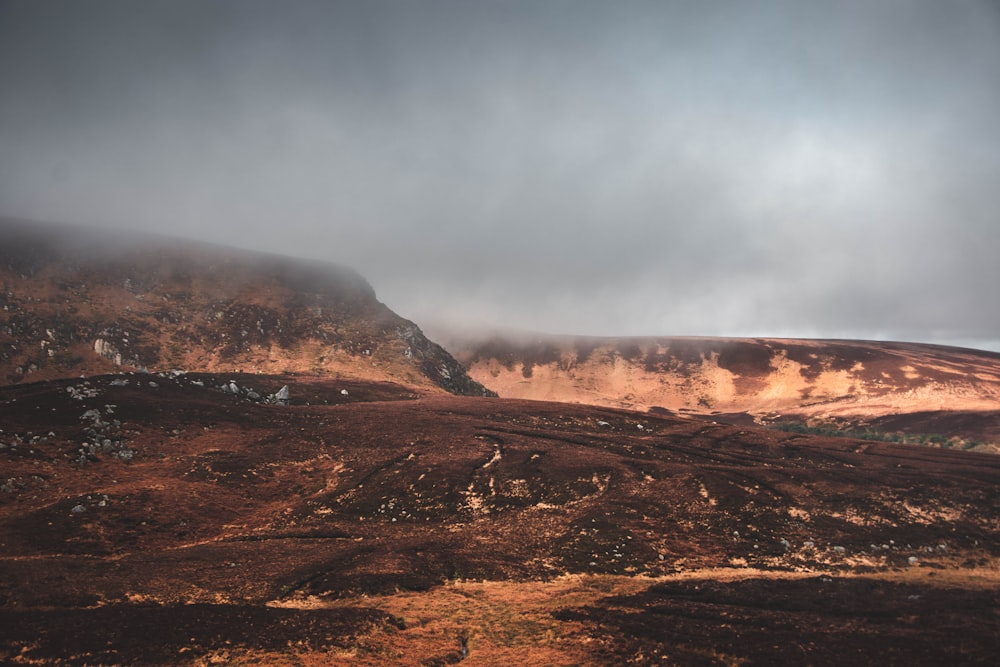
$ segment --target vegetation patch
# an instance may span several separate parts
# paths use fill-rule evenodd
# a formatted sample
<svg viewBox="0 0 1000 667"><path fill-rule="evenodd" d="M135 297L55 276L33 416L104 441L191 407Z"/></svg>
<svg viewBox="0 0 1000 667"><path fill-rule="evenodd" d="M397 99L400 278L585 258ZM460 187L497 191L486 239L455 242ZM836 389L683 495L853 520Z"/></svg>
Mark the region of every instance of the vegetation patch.
<svg viewBox="0 0 1000 667"><path fill-rule="evenodd" d="M778 422L769 425L770 428L789 433L821 436L925 446L946 449L956 449L980 451L988 451L994 449L994 444L983 441L938 433L917 433L891 432L834 424L810 424L803 422Z"/></svg>

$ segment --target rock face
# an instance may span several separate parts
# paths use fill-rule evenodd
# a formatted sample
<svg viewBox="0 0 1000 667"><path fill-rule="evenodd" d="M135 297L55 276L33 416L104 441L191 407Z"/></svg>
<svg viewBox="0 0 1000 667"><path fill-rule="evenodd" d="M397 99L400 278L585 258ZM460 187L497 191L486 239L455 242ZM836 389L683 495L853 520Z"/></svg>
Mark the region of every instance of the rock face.
<svg viewBox="0 0 1000 667"><path fill-rule="evenodd" d="M0 382L11 383L137 368L299 373L399 382L413 386L434 387L465 395L489 395L447 351L426 338L415 324L400 317L377 300L373 289L357 272L331 264L176 241L5 220L0 223Z"/></svg>

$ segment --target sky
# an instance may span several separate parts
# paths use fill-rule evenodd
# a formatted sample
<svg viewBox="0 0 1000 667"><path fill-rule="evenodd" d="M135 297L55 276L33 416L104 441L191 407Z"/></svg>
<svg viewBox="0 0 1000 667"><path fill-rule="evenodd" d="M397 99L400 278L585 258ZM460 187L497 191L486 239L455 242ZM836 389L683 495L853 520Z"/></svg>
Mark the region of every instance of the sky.
<svg viewBox="0 0 1000 667"><path fill-rule="evenodd" d="M496 327L578 335L707 335L893 339L1000 348L1000 3L971 0L791 2L416 0L336 2L0 0L0 216L154 232L347 264L365 275L386 305L432 332Z"/></svg>

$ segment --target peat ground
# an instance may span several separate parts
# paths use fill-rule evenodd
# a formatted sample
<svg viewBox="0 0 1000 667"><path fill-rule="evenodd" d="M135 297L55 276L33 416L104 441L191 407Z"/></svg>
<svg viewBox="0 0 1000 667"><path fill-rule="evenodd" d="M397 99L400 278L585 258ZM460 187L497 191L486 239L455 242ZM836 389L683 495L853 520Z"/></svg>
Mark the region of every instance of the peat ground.
<svg viewBox="0 0 1000 667"><path fill-rule="evenodd" d="M189 374L113 375L0 387L0 661L15 664L189 664L202 662L313 664L498 664L728 664L989 663L999 651L1000 456L805 435L590 406L418 393L399 385L290 376ZM287 384L289 406L266 401Z"/></svg>

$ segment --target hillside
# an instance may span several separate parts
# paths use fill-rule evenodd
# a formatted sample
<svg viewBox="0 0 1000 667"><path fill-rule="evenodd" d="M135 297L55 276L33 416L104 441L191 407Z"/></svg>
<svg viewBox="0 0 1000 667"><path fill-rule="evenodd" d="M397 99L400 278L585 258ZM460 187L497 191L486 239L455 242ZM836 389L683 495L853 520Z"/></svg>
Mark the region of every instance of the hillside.
<svg viewBox="0 0 1000 667"><path fill-rule="evenodd" d="M458 348L478 379L505 396L496 399L446 351L380 302L364 278L343 267L204 245L7 221L0 230L0 664L272 665L475 665L992 664L999 650L1000 458L964 447L937 449L760 427L784 420L853 420L889 430L948 428L950 433L998 434L998 355L930 346L838 341L678 339L488 341Z"/></svg>
<svg viewBox="0 0 1000 667"><path fill-rule="evenodd" d="M175 240L5 220L0 223L0 382L11 383L143 368L150 370L188 369L264 373L296 373L382 380L476 396L484 392L449 354L427 338L415 324L400 317L378 301L371 286L356 272L339 266Z"/></svg>
<svg viewBox="0 0 1000 667"><path fill-rule="evenodd" d="M7 664L247 664L440 665L456 663L525 665L702 664L992 664L997 648L1000 457L817 437L592 406L414 393L400 385L269 375L115 375L0 387L0 462L0 662ZM268 404L218 388L229 381L265 394L289 385L291 405Z"/></svg>
<svg viewBox="0 0 1000 667"><path fill-rule="evenodd" d="M925 433L962 433L971 438L1000 443L1000 353L915 343L827 340L695 338L614 338L492 336L445 342L473 378L504 397L560 401L644 410L655 410L733 420L743 415L759 423L798 421L859 427L870 426L904 430L916 428Z"/></svg>

